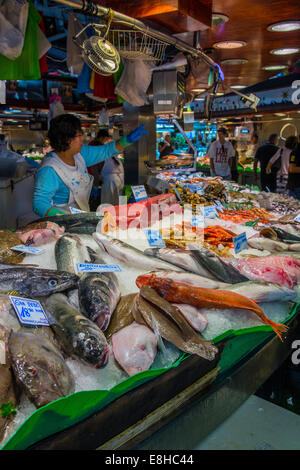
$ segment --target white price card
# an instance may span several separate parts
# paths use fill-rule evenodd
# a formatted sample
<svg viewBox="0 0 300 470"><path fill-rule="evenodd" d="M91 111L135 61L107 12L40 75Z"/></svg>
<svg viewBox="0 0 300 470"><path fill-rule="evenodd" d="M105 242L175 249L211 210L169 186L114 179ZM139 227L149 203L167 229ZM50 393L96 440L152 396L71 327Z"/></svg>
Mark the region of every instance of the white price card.
<svg viewBox="0 0 300 470"><path fill-rule="evenodd" d="M142 185L138 186L131 186L132 191L134 195L136 202L141 201L139 200L147 199L148 197L147 193L144 186Z"/></svg>
<svg viewBox="0 0 300 470"><path fill-rule="evenodd" d="M165 248L165 243L159 231L158 230L154 230L148 229L146 230L144 230L150 246L153 247Z"/></svg>
<svg viewBox="0 0 300 470"><path fill-rule="evenodd" d="M71 210L69 211L73 214L83 213L87 212L73 207L68 208Z"/></svg>
<svg viewBox="0 0 300 470"><path fill-rule="evenodd" d="M300 214L299 214L295 217L294 221L295 219L295 221L300 223Z"/></svg>
<svg viewBox="0 0 300 470"><path fill-rule="evenodd" d="M15 246L10 249L17 251L18 251L29 254L38 255L45 252L47 250L40 248L23 245L18 245L20 246Z"/></svg>
<svg viewBox="0 0 300 470"><path fill-rule="evenodd" d="M219 201L215 201L215 205L218 211L219 210L221 212L223 212L224 208L223 210L223 206L221 202Z"/></svg>
<svg viewBox="0 0 300 470"><path fill-rule="evenodd" d="M206 226L205 221L203 215L199 216L197 216L192 218L191 221L192 226L196 227L205 228Z"/></svg>
<svg viewBox="0 0 300 470"><path fill-rule="evenodd" d="M236 255L237 254L244 250L248 248L248 244L246 234L245 232L242 233L235 237L233 237L233 242Z"/></svg>
<svg viewBox="0 0 300 470"><path fill-rule="evenodd" d="M100 264L82 263L77 263L76 265L76 269L78 273L89 272L100 272L98 273L105 272L120 272L122 271L119 265Z"/></svg>
<svg viewBox="0 0 300 470"><path fill-rule="evenodd" d="M218 216L215 205L214 207L213 205L210 206L205 206L201 208L202 211L204 216L208 218L214 218Z"/></svg>
<svg viewBox="0 0 300 470"><path fill-rule="evenodd" d="M24 298L12 296L9 296L10 299L20 322L25 325L32 326L50 326L46 315L39 301L31 299Z"/></svg>

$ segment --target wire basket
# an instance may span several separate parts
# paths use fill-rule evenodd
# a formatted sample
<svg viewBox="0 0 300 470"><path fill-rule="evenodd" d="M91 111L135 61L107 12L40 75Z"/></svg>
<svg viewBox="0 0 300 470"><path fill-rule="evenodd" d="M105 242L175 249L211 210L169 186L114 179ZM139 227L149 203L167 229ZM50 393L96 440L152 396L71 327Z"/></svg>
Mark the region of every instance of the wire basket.
<svg viewBox="0 0 300 470"><path fill-rule="evenodd" d="M146 33L137 31L127 30L114 30L110 29L108 36L109 40L116 48L121 56L127 59L135 59L150 60L161 61L163 57L167 44L157 39L153 38Z"/></svg>

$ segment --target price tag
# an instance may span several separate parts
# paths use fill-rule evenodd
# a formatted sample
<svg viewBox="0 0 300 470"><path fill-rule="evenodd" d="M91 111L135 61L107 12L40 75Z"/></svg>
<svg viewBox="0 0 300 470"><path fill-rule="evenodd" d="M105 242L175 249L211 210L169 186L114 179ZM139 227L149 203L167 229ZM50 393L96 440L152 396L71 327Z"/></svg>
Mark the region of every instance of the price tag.
<svg viewBox="0 0 300 470"><path fill-rule="evenodd" d="M18 251L29 254L38 255L45 252L47 250L40 248L27 246L25 245L18 245L20 246L15 246L10 249L17 251Z"/></svg>
<svg viewBox="0 0 300 470"><path fill-rule="evenodd" d="M224 208L223 210L223 205L219 202L221 201L215 201L215 205L218 211L219 210L221 212L223 212Z"/></svg>
<svg viewBox="0 0 300 470"><path fill-rule="evenodd" d="M295 221L300 223L300 214L299 214L295 217L294 221L295 219Z"/></svg>
<svg viewBox="0 0 300 470"><path fill-rule="evenodd" d="M24 298L12 296L9 296L10 299L20 322L25 325L32 326L49 326L49 322L45 313L39 301L31 299Z"/></svg>
<svg viewBox="0 0 300 470"><path fill-rule="evenodd" d="M244 231L243 233L235 237L233 237L233 241L235 252L236 254L248 248L248 246L246 234Z"/></svg>
<svg viewBox="0 0 300 470"><path fill-rule="evenodd" d="M204 195L205 194L203 188L200 186L198 186L197 189L197 194Z"/></svg>
<svg viewBox="0 0 300 470"><path fill-rule="evenodd" d="M120 267L121 266L115 265L97 264L85 263L78 263L77 262L76 267L77 272L100 272L98 273L105 272L120 272L122 271Z"/></svg>
<svg viewBox="0 0 300 470"><path fill-rule="evenodd" d="M68 208L71 210L69 211L73 214L84 213L87 211L80 210L76 208L72 207Z"/></svg>
<svg viewBox="0 0 300 470"><path fill-rule="evenodd" d="M148 197L144 186L142 185L138 186L131 186L132 191L134 195L136 202L141 201L139 200L147 199Z"/></svg>
<svg viewBox="0 0 300 470"><path fill-rule="evenodd" d="M191 219L191 222L192 226L197 227L205 228L206 226L205 221L203 216L196 216Z"/></svg>
<svg viewBox="0 0 300 470"><path fill-rule="evenodd" d="M201 208L203 215L208 218L214 218L218 216L216 209L216 207L212 205L213 206L205 206Z"/></svg>
<svg viewBox="0 0 300 470"><path fill-rule="evenodd" d="M165 247L165 243L159 231L157 230L146 229L145 232L148 242L151 247L156 247L163 248Z"/></svg>

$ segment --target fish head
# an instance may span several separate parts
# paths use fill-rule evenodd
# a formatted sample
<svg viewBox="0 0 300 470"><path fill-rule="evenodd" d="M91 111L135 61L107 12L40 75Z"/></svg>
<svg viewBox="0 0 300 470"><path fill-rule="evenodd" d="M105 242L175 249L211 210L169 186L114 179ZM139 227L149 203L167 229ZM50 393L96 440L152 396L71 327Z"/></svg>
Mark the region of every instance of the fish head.
<svg viewBox="0 0 300 470"><path fill-rule="evenodd" d="M81 318L79 321L80 325L84 326L84 334L82 329L77 336L78 347L81 351L83 359L90 364L94 365L95 369L96 368L104 367L107 363L109 358L109 347L106 339L104 335L100 329L89 320L85 318Z"/></svg>
<svg viewBox="0 0 300 470"><path fill-rule="evenodd" d="M136 282L137 287L140 288L145 285L147 285L151 286L151 282L155 275L151 273L146 273L137 277Z"/></svg>
<svg viewBox="0 0 300 470"><path fill-rule="evenodd" d="M10 334L9 343L9 348L12 359L14 370L18 380L21 382L38 408L69 393L74 386L73 378L66 368L63 358L60 353L50 341L46 337L41 338L29 332L21 331Z"/></svg>
<svg viewBox="0 0 300 470"><path fill-rule="evenodd" d="M76 288L79 278L76 274L71 273L63 271L47 270L39 270L38 272L34 271L32 277L28 278L27 282L34 287L37 292L36 295L43 296L49 295L54 293L61 292L70 288Z"/></svg>

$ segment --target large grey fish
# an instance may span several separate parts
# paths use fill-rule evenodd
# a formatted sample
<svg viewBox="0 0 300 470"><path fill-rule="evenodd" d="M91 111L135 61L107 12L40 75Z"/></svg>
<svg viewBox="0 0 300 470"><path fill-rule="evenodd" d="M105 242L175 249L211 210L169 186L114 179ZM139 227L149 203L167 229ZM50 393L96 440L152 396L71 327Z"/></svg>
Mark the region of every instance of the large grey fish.
<svg viewBox="0 0 300 470"><path fill-rule="evenodd" d="M169 270L175 270L174 267L178 268L185 271L191 272L210 279L215 279L215 277L204 267L195 260L192 255L191 251L186 249L180 248L149 248L144 251L144 255L156 257L169 263Z"/></svg>
<svg viewBox="0 0 300 470"><path fill-rule="evenodd" d="M120 240L112 238L97 232L93 234L93 237L100 247L111 256L128 265L145 270L155 270L164 269L162 270L171 269L176 270L173 265L159 260L147 255L139 250Z"/></svg>
<svg viewBox="0 0 300 470"><path fill-rule="evenodd" d="M51 314L47 313L51 325L62 346L66 353L73 355L87 363L98 368L106 365L109 355L109 348L105 336L95 323L84 316L75 308L70 304L65 296L61 294L56 294L49 297L45 302L46 308Z"/></svg>
<svg viewBox="0 0 300 470"><path fill-rule="evenodd" d="M82 225L96 225L103 219L104 215L98 215L94 212L85 212L87 213L69 214L54 216L48 216L38 219L36 222L50 221L66 227L78 225L78 226Z"/></svg>
<svg viewBox="0 0 300 470"><path fill-rule="evenodd" d="M233 284L250 280L243 275L235 268L231 265L226 264L223 260L214 253L196 244L189 244L188 246L190 249L192 255L198 264L208 271L213 278L213 279L217 279L222 282Z"/></svg>
<svg viewBox="0 0 300 470"><path fill-rule="evenodd" d="M285 243L293 243L300 242L300 238L299 234L291 233L291 231L288 231L274 225L275 226L265 227L261 230L260 231L260 235L264 237L269 238L273 240L279 240Z"/></svg>
<svg viewBox="0 0 300 470"><path fill-rule="evenodd" d="M76 263L86 263L90 262L90 256L87 249L85 245L81 240L78 235L72 234L65 234L56 241L55 248L55 256L58 270L69 271L67 272L76 273Z"/></svg>
<svg viewBox="0 0 300 470"><path fill-rule="evenodd" d="M21 265L17 266L5 267L1 264L0 269L0 293L6 293L14 291L19 295L22 295L26 297L33 298L45 296L66 290L76 286L78 281L78 276L69 272L46 269L32 267Z"/></svg>
<svg viewBox="0 0 300 470"><path fill-rule="evenodd" d="M53 401L68 395L74 391L74 379L63 357L51 341L44 337L39 336L27 331L22 330L17 332L11 332L8 342L8 346L12 364L13 371L17 381L24 390L26 394L37 407L43 406Z"/></svg>
<svg viewBox="0 0 300 470"><path fill-rule="evenodd" d="M91 320L96 323L101 330L105 331L109 324L111 316L121 296L118 280L116 276L113 272L96 272L92 273L84 273L81 277L78 286L79 303L81 313ZM88 248L92 263L101 264L106 264L92 249Z"/></svg>

